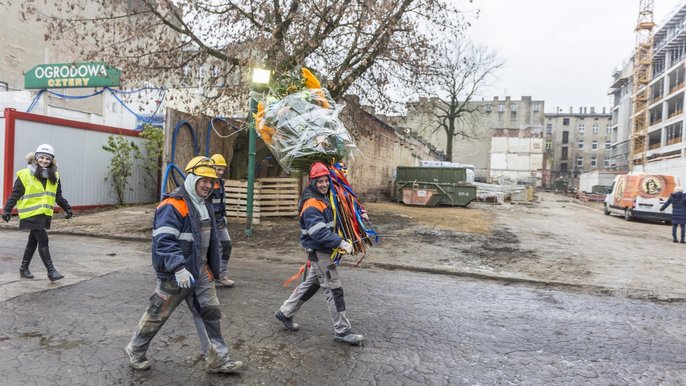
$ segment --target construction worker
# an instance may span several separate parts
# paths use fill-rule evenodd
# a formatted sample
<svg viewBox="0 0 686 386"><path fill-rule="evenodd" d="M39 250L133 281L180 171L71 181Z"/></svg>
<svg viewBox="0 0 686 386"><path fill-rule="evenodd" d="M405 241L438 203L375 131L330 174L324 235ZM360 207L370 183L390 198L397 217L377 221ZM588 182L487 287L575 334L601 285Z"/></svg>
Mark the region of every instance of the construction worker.
<svg viewBox="0 0 686 386"><path fill-rule="evenodd" d="M55 269L51 258L46 230L50 228L54 206L56 202L66 213L65 218L70 219L73 214L69 203L62 195L62 190L56 163L54 162L55 154L53 147L47 143L38 146L35 152L27 154L28 167L17 172L17 176L10 196L5 205L2 217L4 221L9 222L12 210L16 204L19 220L19 228L29 230L28 242L25 249L19 272L20 278L33 279L34 275L29 271L29 265L37 248L41 259L47 270L47 276L52 283L65 277Z"/></svg>
<svg viewBox="0 0 686 386"><path fill-rule="evenodd" d="M336 248L343 253L352 253L353 246L334 232L334 215L328 199L330 183L328 168L322 162L315 162L309 170L309 182L302 195L299 205L299 221L301 230L300 243L308 251L308 270L305 280L298 286L275 314L276 318L283 323L287 330L298 331L300 326L292 320L294 316L303 304L315 294L321 286L324 289L330 315L334 328L334 340L354 345L362 344L364 337L353 332L350 322L346 316L346 311L343 291L335 264L331 260L331 255Z"/></svg>
<svg viewBox="0 0 686 386"><path fill-rule="evenodd" d="M165 196L156 209L153 226L152 260L157 276L156 288L150 299L150 304L140 320L132 338L125 350L132 368L136 370L147 370L152 366L145 356L151 341L181 301L185 300L193 317L209 373L234 373L242 367L242 362L230 360L227 346L221 333L220 322L221 316L214 281L220 270L221 251L217 231L209 198L216 175L211 159L200 156L192 159L185 168L186 177L183 185Z"/></svg>
<svg viewBox="0 0 686 386"><path fill-rule="evenodd" d="M220 275L216 278L216 282L226 287L231 287L236 283L228 278L227 269L229 259L231 255L232 247L231 239L227 229L224 181L222 177L228 166L224 157L220 154L214 154L211 158L214 163L217 177L214 184L214 188L212 192L212 203L220 241L222 250L222 255L220 271Z"/></svg>

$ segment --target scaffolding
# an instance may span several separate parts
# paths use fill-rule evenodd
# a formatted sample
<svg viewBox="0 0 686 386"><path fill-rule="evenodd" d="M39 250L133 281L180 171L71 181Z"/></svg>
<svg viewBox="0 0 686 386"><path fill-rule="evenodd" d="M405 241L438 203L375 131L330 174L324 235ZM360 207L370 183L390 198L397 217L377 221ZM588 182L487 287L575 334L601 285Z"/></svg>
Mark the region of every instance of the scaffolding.
<svg viewBox="0 0 686 386"><path fill-rule="evenodd" d="M635 165L644 165L646 156L646 144L648 121L648 85L652 76L653 37L652 31L655 26L653 19L653 10L654 0L640 0L638 22L635 30L636 36L636 46L634 54L632 100L632 119L629 152L629 166L632 170Z"/></svg>

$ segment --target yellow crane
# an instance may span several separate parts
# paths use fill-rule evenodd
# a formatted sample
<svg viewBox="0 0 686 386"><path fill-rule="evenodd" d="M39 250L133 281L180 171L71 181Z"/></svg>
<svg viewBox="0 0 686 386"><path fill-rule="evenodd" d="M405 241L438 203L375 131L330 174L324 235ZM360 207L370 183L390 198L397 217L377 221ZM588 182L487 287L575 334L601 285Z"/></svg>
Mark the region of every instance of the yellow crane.
<svg viewBox="0 0 686 386"><path fill-rule="evenodd" d="M653 39L652 31L655 26L653 19L653 10L654 0L640 0L637 25L635 29L636 37L636 45L634 53L633 70L632 107L631 132L629 150L629 167L632 171L635 165L644 165L645 161L648 120L648 84L652 77Z"/></svg>

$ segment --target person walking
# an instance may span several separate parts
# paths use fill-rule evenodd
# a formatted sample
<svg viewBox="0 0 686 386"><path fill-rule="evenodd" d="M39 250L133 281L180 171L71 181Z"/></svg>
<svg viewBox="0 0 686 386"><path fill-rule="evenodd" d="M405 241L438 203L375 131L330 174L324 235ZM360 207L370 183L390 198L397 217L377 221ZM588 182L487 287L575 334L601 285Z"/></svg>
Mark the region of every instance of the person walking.
<svg viewBox="0 0 686 386"><path fill-rule="evenodd" d="M686 243L685 238L686 210L686 196L683 192L683 187L679 186L676 186L667 201L662 206L660 209L661 212L665 210L669 205L672 205L672 230L673 242L679 242L677 239L677 227L681 227L680 238L680 243Z"/></svg>
<svg viewBox="0 0 686 386"><path fill-rule="evenodd" d="M156 287L147 309L141 318L131 340L125 348L131 367L135 370L147 370L152 366L146 357L146 353L152 340L181 301L185 300L193 318L209 373L235 373L243 366L242 362L230 359L227 345L222 335L220 324L221 315L214 280L220 270L221 253L216 224L209 199L216 174L212 161L206 157L199 156L192 159L185 168L186 177L183 185L164 197L157 207L153 223L152 261L157 277Z"/></svg>
<svg viewBox="0 0 686 386"><path fill-rule="evenodd" d="M211 158L214 163L217 176L212 193L212 203L222 251L222 255L220 271L220 275L216 278L216 282L226 287L231 287L236 283L228 278L228 262L230 258L232 250L232 242L228 230L226 220L226 207L224 181L222 177L228 166L224 157L220 154L214 154Z"/></svg>
<svg viewBox="0 0 686 386"><path fill-rule="evenodd" d="M334 340L357 346L362 343L364 339L362 335L354 333L350 322L346 316L346 309L343 290L335 264L330 258L335 248L344 253L352 253L353 246L334 232L334 220L333 211L328 199L330 185L329 172L328 168L321 162L317 162L310 166L308 185L303 192L299 205L299 222L301 230L300 243L308 251L308 270L305 280L297 286L290 296L275 314L276 319L282 322L286 329L293 331L299 331L299 325L292 320L294 316L305 302L311 298L320 288L324 289L331 320L334 328Z"/></svg>
<svg viewBox="0 0 686 386"><path fill-rule="evenodd" d="M19 220L19 229L29 230L28 240L24 253L19 271L20 278L33 279L34 275L30 272L29 265L37 248L40 257L47 270L48 279L52 282L62 279L64 276L55 269L50 253L48 236L46 230L50 228L55 204L59 205L65 212L65 218L69 219L74 215L67 200L63 197L61 183L55 160L54 148L48 144L40 144L34 152L27 154L28 167L17 172L17 176L10 196L5 204L2 217L5 222L9 222L11 218L11 213L16 204Z"/></svg>

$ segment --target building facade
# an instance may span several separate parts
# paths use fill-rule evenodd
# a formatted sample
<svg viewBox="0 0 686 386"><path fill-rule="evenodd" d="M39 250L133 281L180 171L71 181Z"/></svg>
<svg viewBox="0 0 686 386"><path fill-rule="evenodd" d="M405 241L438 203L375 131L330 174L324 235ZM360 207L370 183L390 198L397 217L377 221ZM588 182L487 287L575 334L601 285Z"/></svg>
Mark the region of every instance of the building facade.
<svg viewBox="0 0 686 386"><path fill-rule="evenodd" d="M489 181L503 175L498 172L492 173L491 165L493 152L497 153L510 148L499 142L493 150L493 137L515 138L521 136L510 130L524 130L528 132L522 134L522 138L530 138L531 132L542 131L545 117L544 110L544 100L534 100L529 96L524 96L519 100L513 100L509 95L504 98L496 97L491 100L472 101L469 106L477 111L459 122L460 128L471 138L463 137L454 138L451 162L475 165L475 177L477 181ZM400 116L379 116L384 120L401 130L416 133L440 149L446 149L448 140L445 131L439 127L435 116L438 100L433 98L420 98L419 101L407 103L407 114ZM525 174L529 181L532 173L540 173L542 165L534 170L527 170ZM520 148L517 144L515 153L521 155ZM500 160L502 156L495 156ZM501 171L500 164L497 169Z"/></svg>
<svg viewBox="0 0 686 386"><path fill-rule="evenodd" d="M628 60L624 65L623 63L621 70L616 70L613 74L613 81L610 87L609 93L612 103L611 111L612 117L611 123L612 127L611 138L611 146L609 158L610 160L608 170L620 172L627 172L629 168L629 153L631 126L632 105L633 75L632 76L633 68L632 61Z"/></svg>
<svg viewBox="0 0 686 386"><path fill-rule="evenodd" d="M569 186L579 188L579 175L588 172L609 170L611 163L612 129L613 131L612 116L603 109L598 113L593 107L580 107L577 113L573 112L572 107L568 113L545 114L545 136L544 149L549 156L547 159L550 172L550 181L565 180Z"/></svg>

